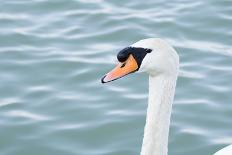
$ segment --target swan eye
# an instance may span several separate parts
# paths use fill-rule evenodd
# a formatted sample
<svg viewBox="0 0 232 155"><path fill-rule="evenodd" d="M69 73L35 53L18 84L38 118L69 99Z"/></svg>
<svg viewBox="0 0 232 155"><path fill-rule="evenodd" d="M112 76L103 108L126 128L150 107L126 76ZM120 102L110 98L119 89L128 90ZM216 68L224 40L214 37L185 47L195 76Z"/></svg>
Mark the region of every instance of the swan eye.
<svg viewBox="0 0 232 155"><path fill-rule="evenodd" d="M125 67L126 63L125 61L120 67L121 68Z"/></svg>

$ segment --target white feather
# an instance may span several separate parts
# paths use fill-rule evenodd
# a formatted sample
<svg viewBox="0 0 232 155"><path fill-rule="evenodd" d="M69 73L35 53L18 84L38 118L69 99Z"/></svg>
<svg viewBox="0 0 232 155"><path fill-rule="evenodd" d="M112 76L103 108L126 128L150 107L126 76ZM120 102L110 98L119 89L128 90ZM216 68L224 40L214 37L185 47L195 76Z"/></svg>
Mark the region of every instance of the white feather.
<svg viewBox="0 0 232 155"><path fill-rule="evenodd" d="M152 49L151 53L147 54L142 63L139 72L147 72L149 75L149 97L147 113L146 123L144 131L144 136L142 148L141 155L167 155L168 151L168 139L170 120L172 105L175 89L176 81L178 73L179 65L179 58L175 50L163 40L155 38L148 39L142 40L130 46L139 47Z"/></svg>
<svg viewBox="0 0 232 155"><path fill-rule="evenodd" d="M144 131L144 136L142 148L141 155L167 155L168 151L168 139L170 120L173 98L174 97L176 81L178 73L179 65L179 57L176 51L168 44L164 41L158 38L151 38L147 39L141 40L131 45L133 47L137 47L148 48L153 50L151 53L147 54L142 63L139 70L141 72L147 72L149 75L149 97L147 113L146 123ZM214 154L215 155L232 155L232 144Z"/></svg>

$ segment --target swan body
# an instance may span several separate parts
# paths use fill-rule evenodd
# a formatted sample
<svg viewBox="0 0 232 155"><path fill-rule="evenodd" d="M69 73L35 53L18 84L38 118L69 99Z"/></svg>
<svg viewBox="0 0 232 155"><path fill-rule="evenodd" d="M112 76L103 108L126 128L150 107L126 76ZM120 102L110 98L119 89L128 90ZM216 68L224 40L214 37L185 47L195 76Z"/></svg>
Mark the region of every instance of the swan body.
<svg viewBox="0 0 232 155"><path fill-rule="evenodd" d="M128 47L123 49L119 52L117 56L119 63L116 68L111 71L105 75L102 79L102 83L113 81L126 75L137 71L140 72L144 72L148 73L149 77L149 92L147 113L146 122L144 130L144 135L142 147L141 151L141 155L168 155L168 139L170 122L171 112L177 78L178 74L179 66L179 57L176 51L171 46L161 39L157 38L149 38L137 42ZM215 155L232 155L232 146L230 146L216 153Z"/></svg>
<svg viewBox="0 0 232 155"><path fill-rule="evenodd" d="M232 155L232 145L230 145L220 150L213 155Z"/></svg>

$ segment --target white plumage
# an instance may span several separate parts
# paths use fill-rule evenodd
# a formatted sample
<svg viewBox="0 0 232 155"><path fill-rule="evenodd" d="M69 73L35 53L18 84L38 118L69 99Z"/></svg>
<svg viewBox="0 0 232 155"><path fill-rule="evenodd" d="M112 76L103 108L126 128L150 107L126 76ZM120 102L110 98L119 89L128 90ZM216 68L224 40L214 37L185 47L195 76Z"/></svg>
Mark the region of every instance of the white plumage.
<svg viewBox="0 0 232 155"><path fill-rule="evenodd" d="M149 75L149 97L146 123L144 131L144 136L142 148L141 155L167 155L168 151L168 137L170 121L171 111L176 82L179 66L179 58L177 52L169 45L164 41L160 39L156 38L152 38L139 41L132 45L132 47L139 47L152 49L153 51L144 58L141 65L140 72L147 72ZM232 145L226 147L214 154L215 155L232 155Z"/></svg>

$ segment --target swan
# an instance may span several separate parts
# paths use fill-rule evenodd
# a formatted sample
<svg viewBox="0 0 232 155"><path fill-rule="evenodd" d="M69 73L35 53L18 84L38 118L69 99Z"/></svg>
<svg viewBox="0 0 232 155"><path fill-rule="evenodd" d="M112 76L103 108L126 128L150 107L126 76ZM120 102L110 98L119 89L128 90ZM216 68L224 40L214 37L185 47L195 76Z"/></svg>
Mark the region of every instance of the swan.
<svg viewBox="0 0 232 155"><path fill-rule="evenodd" d="M119 62L117 66L111 71L104 76L101 80L102 83L105 83L113 81L134 72L145 72L149 74L149 92L147 114L143 140L141 152L141 155L167 155L168 151L168 140L170 121L172 105L178 73L179 67L179 57L177 53L172 46L163 40L158 38L150 38L141 40L135 43L130 46L123 49L118 53L117 58ZM214 154L215 155L232 155L232 144Z"/></svg>

